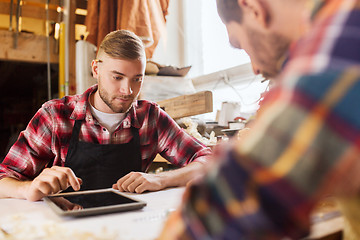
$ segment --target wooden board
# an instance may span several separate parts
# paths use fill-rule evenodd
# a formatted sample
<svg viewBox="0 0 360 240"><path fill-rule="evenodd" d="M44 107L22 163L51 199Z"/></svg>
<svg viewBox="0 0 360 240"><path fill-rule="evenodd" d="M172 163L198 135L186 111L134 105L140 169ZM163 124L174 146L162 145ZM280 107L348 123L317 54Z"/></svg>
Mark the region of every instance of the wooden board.
<svg viewBox="0 0 360 240"><path fill-rule="evenodd" d="M172 118L177 119L184 117L192 116L200 114L212 112L213 110L213 100L211 91L204 91L193 94L181 96L157 102L163 110L167 112Z"/></svg>
<svg viewBox="0 0 360 240"><path fill-rule="evenodd" d="M29 2L24 2L26 3L22 5L21 10L21 17L26 17L38 19L46 20L46 16L45 3ZM57 22L59 13L57 11L57 5L50 4L49 7L49 20L52 21ZM9 15L10 13L10 1L8 1L0 0L0 14L4 14ZM12 13L15 21L16 11L17 7L16 6L17 1L13 1L13 6Z"/></svg>
<svg viewBox="0 0 360 240"><path fill-rule="evenodd" d="M21 9L21 17L33 18L37 19L46 20L46 12L45 5L47 1L45 0L28 0L23 2ZM59 22L59 15L60 13L57 12L57 8L59 7L59 0L50 0L49 9L49 20L52 22ZM10 15L10 0L0 0L0 14ZM75 3L75 8L86 9L87 7L87 1L83 0L82 1L76 0L78 1L71 1ZM75 24L85 24L85 16L76 14L75 19ZM15 22L16 10L16 5L17 1L15 0L13 2L13 17Z"/></svg>
<svg viewBox="0 0 360 240"><path fill-rule="evenodd" d="M33 34L29 33L25 33L21 32L18 36L18 44L16 49L13 48L14 44L14 37L13 33L6 30L0 30L0 60L11 61L19 61L32 62L45 63L47 62L46 43L46 37ZM50 63L58 63L58 54L54 53L54 48L55 40L52 38L50 38Z"/></svg>
<svg viewBox="0 0 360 240"><path fill-rule="evenodd" d="M76 1L74 1L70 0L69 5L69 10L68 8L69 14L69 44L68 50L69 52L69 60L68 58L69 64L69 94L72 95L76 94L76 51L75 26L76 16L75 12L76 6Z"/></svg>

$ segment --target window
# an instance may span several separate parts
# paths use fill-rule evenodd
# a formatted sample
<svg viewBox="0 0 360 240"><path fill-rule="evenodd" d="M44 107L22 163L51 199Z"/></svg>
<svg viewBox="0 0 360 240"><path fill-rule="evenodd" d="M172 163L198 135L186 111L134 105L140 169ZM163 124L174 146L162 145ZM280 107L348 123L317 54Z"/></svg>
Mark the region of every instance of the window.
<svg viewBox="0 0 360 240"><path fill-rule="evenodd" d="M259 108L257 103L261 96L261 93L267 89L268 83L260 76L255 76L252 71L249 57L244 50L235 49L230 45L225 25L222 22L217 12L216 1L202 0L183 0L181 1L170 1L169 11L169 15L167 19L167 35L165 44L160 41L159 48L162 48L163 54L157 55L162 63L181 66L191 65L193 67L187 76L192 78L196 91L209 90L213 92L214 112L198 116L207 120L215 120L216 114L221 108L222 102L240 102L241 110L244 116L248 116ZM165 59L170 59L174 60L174 56L177 56L177 62L167 63ZM164 45L171 46L164 48Z"/></svg>
<svg viewBox="0 0 360 240"><path fill-rule="evenodd" d="M228 35L225 27L217 13L216 1L201 0L201 9L202 13L201 24L202 43L203 49L203 56L202 56L204 64L203 74L207 74L221 70L250 62L250 58L249 57L244 50L234 49L230 44L228 39Z"/></svg>
<svg viewBox="0 0 360 240"><path fill-rule="evenodd" d="M175 0L170 2L167 19L165 36L162 36L157 47L152 60L162 64L173 65L183 67L191 64L192 68L188 75L191 77L203 75L250 62L249 56L242 50L236 49L231 46L228 39L226 28L217 13L216 1L202 0Z"/></svg>

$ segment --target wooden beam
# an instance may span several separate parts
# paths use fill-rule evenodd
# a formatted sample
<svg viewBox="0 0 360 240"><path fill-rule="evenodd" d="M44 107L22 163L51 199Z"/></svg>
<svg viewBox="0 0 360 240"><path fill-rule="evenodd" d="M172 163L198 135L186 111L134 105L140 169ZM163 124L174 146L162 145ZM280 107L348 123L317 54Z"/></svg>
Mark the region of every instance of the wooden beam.
<svg viewBox="0 0 360 240"><path fill-rule="evenodd" d="M46 20L46 15L45 4L44 7L34 5L26 4L22 6L21 11L21 15L22 17L26 17ZM5 14L9 15L10 13L10 3L5 3L7 2L0 1L0 14ZM56 10L49 8L49 20L52 21L57 22L58 20L58 14L59 14ZM13 16L15 16L16 5L14 0L13 9Z"/></svg>
<svg viewBox="0 0 360 240"><path fill-rule="evenodd" d="M75 23L78 24L85 25L85 22L86 16L82 15L76 15L75 18L76 18Z"/></svg>
<svg viewBox="0 0 360 240"><path fill-rule="evenodd" d="M13 33L6 30L0 30L0 60L11 61L19 61L32 62L45 63L47 62L46 43L46 37L33 34L29 33L20 32L18 36L18 45L16 49L13 48ZM54 50L55 40L52 38L50 38L50 50L51 48L50 57L50 63L58 63L58 55L54 53L53 48Z"/></svg>
<svg viewBox="0 0 360 240"><path fill-rule="evenodd" d="M85 9L87 9L87 0L76 0L76 8Z"/></svg>
<svg viewBox="0 0 360 240"><path fill-rule="evenodd" d="M30 4L33 3L39 3L46 4L47 0L27 0L25 1L27 5L29 2ZM50 0L49 3L51 5L57 5L59 4L59 0ZM0 0L3 1L11 1L9 0ZM16 1L17 0L13 1L16 2Z"/></svg>
<svg viewBox="0 0 360 240"><path fill-rule="evenodd" d="M46 20L46 16L45 3L42 3L46 1L47 0L34 0L30 1L25 1L25 3L22 7L21 12L21 16L24 17L39 19ZM57 10L58 5L53 4L49 4L49 20L54 22L58 22L59 20L59 14L63 14L62 13L58 13ZM9 15L10 13L10 0L0 0L0 14ZM76 18L75 23L78 24L84 25L86 16L75 14ZM14 1L13 12L13 16L15 16L16 5L16 1ZM56 2L54 1L50 1L50 3L52 2Z"/></svg>
<svg viewBox="0 0 360 240"><path fill-rule="evenodd" d="M184 117L192 116L205 113L212 112L213 110L213 106L212 91L205 91L199 92L194 94L186 95L164 100L157 102L163 110L167 112L172 118L177 119Z"/></svg>

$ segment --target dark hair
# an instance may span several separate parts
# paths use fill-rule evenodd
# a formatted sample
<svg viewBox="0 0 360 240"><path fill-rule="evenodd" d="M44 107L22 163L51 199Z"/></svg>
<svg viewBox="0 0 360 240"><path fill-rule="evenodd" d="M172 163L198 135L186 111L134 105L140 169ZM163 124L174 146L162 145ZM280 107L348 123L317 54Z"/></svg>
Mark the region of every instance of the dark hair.
<svg viewBox="0 0 360 240"><path fill-rule="evenodd" d="M217 0L217 7L218 13L221 19L226 23L233 21L240 23L242 23L243 17L243 13L241 8L239 5L237 0Z"/></svg>
<svg viewBox="0 0 360 240"><path fill-rule="evenodd" d="M126 30L118 30L108 33L101 43L99 47L98 56L103 52L104 52L108 55L113 58L126 59L130 60L139 59L143 57L145 58L145 51L143 43L140 38L130 31Z"/></svg>

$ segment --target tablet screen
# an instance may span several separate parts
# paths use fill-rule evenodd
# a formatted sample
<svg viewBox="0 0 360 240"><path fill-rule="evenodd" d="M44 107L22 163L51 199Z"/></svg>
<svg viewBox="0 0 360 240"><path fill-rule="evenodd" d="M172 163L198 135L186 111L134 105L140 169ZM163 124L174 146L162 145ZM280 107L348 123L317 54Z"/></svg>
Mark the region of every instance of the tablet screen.
<svg viewBox="0 0 360 240"><path fill-rule="evenodd" d="M71 215L87 215L96 213L96 214L108 212L118 211L122 211L138 209L144 207L146 203L131 198L118 193L111 190L98 190L94 191L88 191L69 193L59 194L51 196L45 197L46 202L50 203L50 206L55 206L55 211L59 213L65 215L69 215L65 213L68 213Z"/></svg>
<svg viewBox="0 0 360 240"><path fill-rule="evenodd" d="M80 206L84 209L91 208L108 206L115 205L130 203L134 203L137 202L133 200L120 195L113 192L100 192L98 193L92 193L76 195L72 195L60 197L51 197L52 199L57 198L63 198L70 202L71 203L76 204ZM73 210L68 208L67 206L62 204L57 201L54 203L64 210Z"/></svg>

